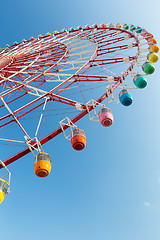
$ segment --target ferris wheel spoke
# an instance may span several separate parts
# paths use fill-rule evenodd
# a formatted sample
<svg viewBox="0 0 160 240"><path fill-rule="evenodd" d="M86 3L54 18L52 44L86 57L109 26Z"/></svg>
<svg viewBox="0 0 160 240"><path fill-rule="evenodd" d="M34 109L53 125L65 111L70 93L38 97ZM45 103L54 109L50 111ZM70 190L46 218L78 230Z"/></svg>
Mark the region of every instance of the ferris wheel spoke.
<svg viewBox="0 0 160 240"><path fill-rule="evenodd" d="M25 113L21 114L19 114L16 118L16 114L20 113L20 112L25 110L26 108L31 106L31 103L27 104L23 107L7 115L0 118L0 121L4 120L12 116L15 119L7 121L1 125L0 124L0 128L1 128L11 123L16 122L17 122L20 127L27 137L27 135L28 135L22 126L19 122L18 119L22 118L25 115L32 112L33 111L38 108L44 105L45 101L41 102L43 103L38 104L32 108L29 109L31 110L26 110ZM64 97L59 96L51 95L52 98L48 100L47 101L47 102L52 100L63 104L69 105L75 107L76 107L77 103L77 102ZM40 98L35 100L32 104L37 102L42 99L42 97ZM84 109L86 108L85 105L81 104L81 105Z"/></svg>
<svg viewBox="0 0 160 240"><path fill-rule="evenodd" d="M93 38L97 40L95 41L101 41L103 39L108 39L114 37L120 33L116 31L112 31L108 29L106 29L106 30L98 32L97 35L94 31L92 32L91 32L89 36L93 37Z"/></svg>
<svg viewBox="0 0 160 240"><path fill-rule="evenodd" d="M106 47L98 49L97 54L97 56L105 55L106 54L115 53L116 51L116 54L118 50L119 51L125 50L131 48L137 47L137 46L136 42L135 44L130 44L126 45L128 44L117 46L116 46L108 48L107 47L105 48Z"/></svg>
<svg viewBox="0 0 160 240"><path fill-rule="evenodd" d="M28 134L19 121L15 115L11 110L4 100L4 99L1 95L0 98L7 110L9 111L11 117L12 116L13 117L15 122L16 122L23 132L28 138L30 138Z"/></svg>
<svg viewBox="0 0 160 240"><path fill-rule="evenodd" d="M14 111L14 112L7 115L1 118L0 117L0 121L4 120L5 119L11 117L9 116L14 116L21 111L30 106L41 100L41 99L48 98L47 102L48 101L53 100L61 103L73 106L76 106L77 102L77 101L72 100L61 96L59 95L58 94L60 93L65 89L60 90L59 93L57 94L52 94L53 90L49 92L45 92L44 90L37 89L32 87L26 84L25 89L28 91L25 93L37 96L39 96L40 97L36 99L22 107ZM42 105L44 103L41 103L32 109L24 113L26 114L34 110ZM25 115L23 114L19 116L18 115L18 119ZM6 93L5 95L1 97L3 97L7 95ZM7 106L5 102L4 105L5 106ZM14 121L12 121L7 122L10 123ZM7 125L5 124L0 127ZM8 93L11 94L11 92ZM69 84L68 86L70 86ZM61 85L62 87L62 84ZM34 91L36 92L33 92ZM83 104L82 105L83 107Z"/></svg>
<svg viewBox="0 0 160 240"><path fill-rule="evenodd" d="M55 72L59 71L63 68L61 67L59 70L57 66L60 65L64 67L65 66L69 65L73 66L69 70L75 69L79 67L75 67L75 64L82 64L82 66L85 61L78 62L74 61L71 62L67 63L67 65L63 63L57 63L56 68L54 71ZM32 64L32 69L36 69L36 67L40 67L39 68L43 66L47 67L51 67L49 69L45 70L45 72L49 71L54 67L53 64L46 64L40 65L40 64L36 66L35 64L36 63ZM86 51L84 51L84 47L89 47L88 45L86 46L82 45L84 46L79 47L79 49L82 49L83 47L83 52L80 53L81 55L86 54ZM22 75L24 71L24 67L23 66L21 67L20 65L20 70L22 67L21 74L21 79L23 79L23 76ZM33 76L34 74L33 70L32 70L27 73ZM20 75L19 71L18 71L14 74ZM78 49L72 49L72 53L73 52ZM15 73L12 71L10 71L11 74ZM33 78L32 81L36 80L36 78ZM37 75L38 68L35 74ZM43 80L45 83L46 79ZM74 54L72 54L72 56L73 58ZM50 78L46 80L48 80L49 82ZM92 53L92 51L87 51L90 52ZM71 57L71 56L68 56L68 58ZM40 61L41 61L40 57L39 60ZM31 66L29 66L30 68L31 70ZM39 77L41 76L43 75L39 75ZM91 46L93 45L91 44L90 44ZM12 69L14 67L13 65ZM13 76L15 77L16 76L12 75ZM6 71L9 69L5 70ZM24 79L23 81L25 81ZM74 66L73 65L74 63ZM25 73L26 75L26 72ZM52 79L52 76L51 77Z"/></svg>
<svg viewBox="0 0 160 240"><path fill-rule="evenodd" d="M60 93L56 94L52 93L64 84L64 82L63 82L60 84L55 88L54 88L49 92L43 90L26 84L24 84L20 82L15 81L15 82L10 80L9 82L13 83L14 88L13 90L15 91L19 89L20 90L21 88L21 91L27 93L25 94L29 94L40 97L35 101L41 100L39 99L43 98L41 97L46 98L48 95L52 100L62 102L67 104L71 104L73 107L76 103L76 101L70 100L58 95ZM4 97L12 93L12 91L5 93L1 96ZM61 92L64 90L62 89L60 92ZM66 89L68 86L65 87L65 88ZM67 82L66 80L65 83Z"/></svg>
<svg viewBox="0 0 160 240"><path fill-rule="evenodd" d="M82 82L87 82L85 81L90 82L94 81L93 82L95 81L98 82L110 81L110 77L104 76L90 75L76 75L74 76L75 80L75 81ZM120 78L121 77L114 77L114 81L118 81Z"/></svg>
<svg viewBox="0 0 160 240"><path fill-rule="evenodd" d="M13 74L7 78L13 78L18 76L16 75L21 76L21 78L24 82L23 78L23 75L27 76L26 75L25 69L26 70L34 66L34 62L36 62L37 59L33 60L35 61L31 63L30 64L29 66L21 67L20 68L21 70L14 73L15 72L11 71L9 72ZM34 81L38 78L42 76L46 77L43 74L43 72L39 73L39 75L34 78L33 77L34 73L32 69L31 72L27 72L27 74L32 76L32 80L29 80L29 83ZM57 69L57 66L58 62L54 63L56 64L48 64L48 67L45 71L44 69L44 73L49 71L55 67L55 65ZM37 72L40 68L40 66L38 65L36 66L38 67ZM4 74L6 71L8 70L4 70ZM59 60L60 61L61 61L63 57ZM43 80L46 81L46 79Z"/></svg>
<svg viewBox="0 0 160 240"><path fill-rule="evenodd" d="M104 38L100 41L98 41L99 45L102 47L103 47L103 44L112 45L116 43L120 43L120 42L125 40L125 38L123 35L122 37L118 37L105 40L107 39L105 38Z"/></svg>
<svg viewBox="0 0 160 240"><path fill-rule="evenodd" d="M90 37L94 38L95 40L101 43L101 42L105 40L110 42L112 38L120 34L116 32L107 33L110 31L105 32L107 31L99 33L99 35L91 34L90 33ZM107 39L109 40L106 40Z"/></svg>
<svg viewBox="0 0 160 240"><path fill-rule="evenodd" d="M5 165L7 165L11 163L24 156L30 152L29 148L27 148L9 158L4 161ZM62 132L61 126L60 128L56 129L56 130L40 140L40 144L42 145L44 144ZM85 110L76 116L71 120L74 124L75 123L80 119L87 114L88 114L88 111L90 111L94 108L92 106L87 109L89 110ZM105 94L104 94L98 99L97 100L98 103L100 103L107 97L105 92ZM119 81L114 85L113 90L120 84L120 81ZM66 125L64 126L64 130L65 130L70 127ZM108 94L112 93L109 90Z"/></svg>
<svg viewBox="0 0 160 240"><path fill-rule="evenodd" d="M90 62L91 66L96 66L96 63L98 63L98 65L103 65L116 63L125 62L125 59L121 57L122 58L113 58L103 59L99 59L91 60ZM134 56L132 57L128 57L126 60L126 62L132 61L137 58Z"/></svg>

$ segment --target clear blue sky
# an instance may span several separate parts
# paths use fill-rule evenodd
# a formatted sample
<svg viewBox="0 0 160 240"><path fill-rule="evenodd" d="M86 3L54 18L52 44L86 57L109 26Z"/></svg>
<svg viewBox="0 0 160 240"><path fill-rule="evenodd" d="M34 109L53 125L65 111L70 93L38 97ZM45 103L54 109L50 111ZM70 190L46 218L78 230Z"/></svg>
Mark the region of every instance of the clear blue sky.
<svg viewBox="0 0 160 240"><path fill-rule="evenodd" d="M160 240L160 139L160 111L159 107L160 101L159 93L160 85L160 69L157 62L155 74L149 78L149 83L146 89L135 92L133 105L127 108L117 105L114 109L115 122L111 128L106 129L87 119L81 120L81 126L85 125L87 133L87 148L81 152L77 152L68 147L68 142L64 140L63 135L59 136L53 141L49 142L45 147L51 155L54 163L51 175L46 179L38 179L33 173L33 158L31 154L9 166L12 173L11 192L0 207L0 239L9 240L40 240L44 239L51 240L150 240ZM116 22L139 25L149 30L160 43L160 19L159 12L160 4L158 0L148 1L117 1L95 0L67 1L61 0L57 1L49 0L41 1L35 0L21 1L17 0L1 1L1 12L0 16L1 28L0 47L25 39L45 33L86 24ZM1 160L4 160L5 154L1 145ZM62 141L64 150L61 146Z"/></svg>

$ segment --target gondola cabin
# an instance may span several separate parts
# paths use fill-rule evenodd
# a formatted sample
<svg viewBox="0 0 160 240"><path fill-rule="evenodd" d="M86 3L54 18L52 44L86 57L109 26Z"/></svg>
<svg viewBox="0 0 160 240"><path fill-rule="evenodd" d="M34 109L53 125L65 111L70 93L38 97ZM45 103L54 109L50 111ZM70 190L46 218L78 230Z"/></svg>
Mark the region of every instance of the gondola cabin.
<svg viewBox="0 0 160 240"><path fill-rule="evenodd" d="M78 151L79 151L84 149L86 145L86 136L84 130L77 128L73 130L71 134L71 144L74 149Z"/></svg>
<svg viewBox="0 0 160 240"><path fill-rule="evenodd" d="M114 28L114 24L112 22L109 26L109 28Z"/></svg>
<svg viewBox="0 0 160 240"><path fill-rule="evenodd" d="M122 27L123 26L119 23L117 23L116 28L121 29Z"/></svg>
<svg viewBox="0 0 160 240"><path fill-rule="evenodd" d="M94 27L94 28L98 28L99 27L96 23Z"/></svg>
<svg viewBox="0 0 160 240"><path fill-rule="evenodd" d="M113 115L111 109L107 108L108 107L103 107L99 112L99 120L101 124L105 127L108 127L112 125L113 121Z"/></svg>
<svg viewBox="0 0 160 240"><path fill-rule="evenodd" d="M44 178L42 177L47 177L49 174L51 170L51 158L49 154L43 152L39 152L36 156L35 158L34 169L35 174L39 177Z"/></svg>
<svg viewBox="0 0 160 240"><path fill-rule="evenodd" d="M128 30L129 29L129 25L125 24L124 23L123 28L124 30Z"/></svg>
<svg viewBox="0 0 160 240"><path fill-rule="evenodd" d="M122 105L126 106L130 106L132 104L133 98L131 94L128 90L124 89L119 93L119 99Z"/></svg>
<svg viewBox="0 0 160 240"><path fill-rule="evenodd" d="M106 28L108 26L106 24L102 24L102 28Z"/></svg>
<svg viewBox="0 0 160 240"><path fill-rule="evenodd" d="M159 48L157 44L151 44L149 47L149 51L152 52L158 53L159 52Z"/></svg>
<svg viewBox="0 0 160 240"><path fill-rule="evenodd" d="M147 34L146 34L145 38L148 42L149 39L154 37L153 34L149 33Z"/></svg>
<svg viewBox="0 0 160 240"><path fill-rule="evenodd" d="M143 29L141 33L141 34L144 38L147 34L149 34L147 30L145 29Z"/></svg>
<svg viewBox="0 0 160 240"><path fill-rule="evenodd" d="M0 205L2 203L4 199L6 194L8 193L9 187L9 183L3 179L0 179Z"/></svg>
<svg viewBox="0 0 160 240"><path fill-rule="evenodd" d="M147 55L147 59L150 61L148 62L155 63L159 60L159 55L158 57L157 53L153 52L151 52Z"/></svg>
<svg viewBox="0 0 160 240"><path fill-rule="evenodd" d="M141 27L137 27L136 32L138 34L140 34L142 32L142 28Z"/></svg>
<svg viewBox="0 0 160 240"><path fill-rule="evenodd" d="M89 24L86 28L87 30L91 29L91 26Z"/></svg>
<svg viewBox="0 0 160 240"><path fill-rule="evenodd" d="M136 87L140 89L142 89L146 87L147 85L147 81L141 74L137 74L133 79L133 81Z"/></svg>
<svg viewBox="0 0 160 240"><path fill-rule="evenodd" d="M153 44L157 44L157 40L154 38L149 38L148 43L149 45Z"/></svg>
<svg viewBox="0 0 160 240"><path fill-rule="evenodd" d="M153 66L154 65L149 62L145 62L142 66L142 70L145 72L143 73L150 74L154 73L155 69L155 67Z"/></svg>
<svg viewBox="0 0 160 240"><path fill-rule="evenodd" d="M131 25L130 27L130 31L133 32L135 29L136 31L136 29L135 25Z"/></svg>

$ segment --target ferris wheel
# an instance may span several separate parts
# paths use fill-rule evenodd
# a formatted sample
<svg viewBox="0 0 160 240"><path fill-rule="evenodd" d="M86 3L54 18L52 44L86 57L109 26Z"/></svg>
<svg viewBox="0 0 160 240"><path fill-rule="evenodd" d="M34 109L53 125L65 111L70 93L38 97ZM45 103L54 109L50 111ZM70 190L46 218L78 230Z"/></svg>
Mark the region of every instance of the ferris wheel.
<svg viewBox="0 0 160 240"><path fill-rule="evenodd" d="M9 191L10 183L10 173L7 166L11 163L31 152L35 158L34 168L35 174L39 177L47 177L51 170L51 158L49 154L44 151L42 145L61 133L63 133L65 138L70 141L73 149L79 151L84 149L86 145L86 137L84 129L80 129L77 122L87 114L90 120L99 122L105 127L111 126L114 120L112 111L108 106L110 104L121 104L124 106L130 106L134 100L130 91L147 87L147 75L151 75L155 70L153 63L158 62L158 54L159 48L156 40L152 34L146 30L138 26L125 24L111 24L104 24L72 28L68 30L64 29L60 32L56 31L52 34L48 32L45 36L39 35L37 39L33 37L29 40L24 40L20 43L15 42L12 46L6 45L6 47L0 50L0 118L0 142L4 147L9 144L12 148L14 153L1 163L0 168L4 168L7 172L8 180L4 180L4 175L0 180L0 204ZM108 100L107 108L103 102L106 98Z"/></svg>

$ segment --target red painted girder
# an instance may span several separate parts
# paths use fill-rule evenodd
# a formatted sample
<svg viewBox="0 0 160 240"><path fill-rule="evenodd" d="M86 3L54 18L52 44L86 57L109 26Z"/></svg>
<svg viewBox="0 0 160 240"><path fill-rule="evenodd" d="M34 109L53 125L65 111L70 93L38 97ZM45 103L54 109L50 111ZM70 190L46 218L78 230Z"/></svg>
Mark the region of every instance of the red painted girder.
<svg viewBox="0 0 160 240"><path fill-rule="evenodd" d="M114 32L106 32L106 29L101 30L103 31L98 32L90 31L87 35L85 31L84 34L85 35L90 36L97 40L101 38L102 36L106 38L107 37L111 37L118 34L117 33L116 31Z"/></svg>
<svg viewBox="0 0 160 240"><path fill-rule="evenodd" d="M119 50L123 50L128 49L128 45L127 44L119 46L118 46L107 48L100 48L102 47L98 48L98 50L97 53L98 51L97 55L99 56L107 53L111 53L115 52ZM137 47L138 46L135 42L135 44L133 44L133 47ZM104 51L104 53L100 53L103 51Z"/></svg>
<svg viewBox="0 0 160 240"><path fill-rule="evenodd" d="M18 43L18 47L21 51L24 47L25 46L26 48L26 43L30 42L33 43L38 43L39 41L39 39L35 39L34 41L30 41L29 39L29 41L25 41L25 43L23 42L19 44ZM13 49L12 46L8 48L11 50L9 52L7 48L6 51L10 53L12 50ZM47 38L53 38L53 36L49 37ZM17 47L17 45L13 46L16 47ZM29 45L28 47L30 47Z"/></svg>
<svg viewBox="0 0 160 240"><path fill-rule="evenodd" d="M95 32L93 31L88 34L88 35L97 40L99 37L103 35L106 34L106 35L108 37L112 35L111 33L107 33L107 34L106 33L106 30L102 29L104 30L98 31L100 32Z"/></svg>
<svg viewBox="0 0 160 240"><path fill-rule="evenodd" d="M110 34L110 36L107 35L107 34L100 36L98 37L100 38L95 38L95 39L98 43L102 43L103 41L103 40L107 39L108 41L109 42L113 40L114 39L116 39L117 33L113 33L115 34ZM119 36L119 38L120 38L120 37Z"/></svg>
<svg viewBox="0 0 160 240"><path fill-rule="evenodd" d="M52 92L56 90L63 85L69 81L72 77L68 79L67 80L60 84L56 87L50 91L50 93L48 93L27 104L18 110L17 110L13 113L15 114L20 111L34 103L38 101L42 98L48 95L48 94L52 96L52 101L54 96L55 98L56 96L56 95L60 93L65 89L67 89L67 87L68 87L72 84L74 83L71 83L66 87L58 93L55 95L56 94L52 94ZM18 84L19 84L21 85L16 88L18 89L14 89L12 90L7 94L10 94L20 88L23 88L24 87L22 83L17 83L17 81L15 81L16 86ZM56 98L55 101L63 102L62 101L66 98L60 98L62 97L58 98L58 101ZM70 104L74 103L72 102L77 103L73 101L71 102L70 100L69 104ZM7 95L6 93L4 96L3 94L3 97ZM66 103L67 105L68 103L65 99ZM8 118L11 115L7 115ZM3 117L1 120L2 120L5 118Z"/></svg>
<svg viewBox="0 0 160 240"><path fill-rule="evenodd" d="M29 59L30 61L34 58L41 53L41 54L45 53L48 48L49 51L51 46L47 46L49 47L42 49L44 50L40 50L34 53L31 52L30 54L28 53L24 55L19 57L18 55L12 56L14 57L10 56L14 59L15 65L14 63L10 66L11 68L15 66L17 64L15 63L20 64L20 63L22 60L24 65L24 60L28 61ZM66 45L61 43L62 44L58 44L58 45L55 49L55 53L53 51L52 55L54 53L54 54L51 58L51 59L56 57L57 56L62 57L63 54L64 56L67 51L67 47ZM60 51L58 47L59 46L60 46L63 45L63 47L62 47ZM49 60L44 58L44 61L48 61ZM43 59L43 56L40 56L41 59ZM60 55L59 55L60 53L64 53ZM18 61L15 61L16 60Z"/></svg>
<svg viewBox="0 0 160 240"><path fill-rule="evenodd" d="M5 163L3 164L8 165L12 163L22 157L26 155L31 152L30 151L29 148L27 148L18 153L13 156L10 157L3 162ZM63 129L59 128L58 129L54 131L50 134L40 140L41 145L45 144L47 142L53 138L58 135L63 131L61 130ZM84 116L88 114L87 110L85 110L79 114L71 120L74 124L75 123L79 120ZM107 97L105 92L105 94L104 94L96 101L99 103L100 103ZM112 90L114 91L120 83L120 81L119 81L113 86ZM87 109L90 111L94 108L92 106ZM65 125L63 128L65 129L63 130L65 130L69 127ZM111 94L111 91L109 90L108 94ZM37 148L37 145L35 145L33 146ZM2 167L3 166L0 166L0 170Z"/></svg>
<svg viewBox="0 0 160 240"><path fill-rule="evenodd" d="M13 99L13 100L6 102L6 104L9 104L13 102L26 95L26 93L22 95L21 95L18 97ZM0 105L0 108L4 107L4 105Z"/></svg>
<svg viewBox="0 0 160 240"><path fill-rule="evenodd" d="M59 55L55 57L53 57L49 59L45 59L42 61L39 62L41 63L37 65L36 64L36 63L33 65L27 67L33 69L37 67L39 68L44 66L44 67L48 66L52 66L53 64L57 63L57 61L64 55L62 54L60 55ZM21 63L15 62L13 62L15 63L7 67L3 70L1 71L6 72L13 68L17 69L19 72L19 70L24 68L25 67L29 64L31 63L29 62L22 62L23 65L19 64ZM67 56L66 56L62 58L64 59L63 60L65 60L66 57L67 59ZM53 62L48 62L51 61ZM39 59L40 61L40 57Z"/></svg>
<svg viewBox="0 0 160 240"><path fill-rule="evenodd" d="M4 97L11 94L12 93L18 90L22 92L28 93L27 92L24 88L24 84L21 84L21 85L15 81L13 79L13 82L12 82L8 80L4 80L4 81L0 83L1 86L4 86L8 88L13 89L9 91L2 95L2 97ZM8 84L8 85L5 84L9 83ZM8 86L9 84L9 88Z"/></svg>
<svg viewBox="0 0 160 240"><path fill-rule="evenodd" d="M103 76L89 75L81 75L77 74L79 75L74 75L75 82L76 81L80 82L87 81L98 81L102 82L103 81L107 81L107 76ZM114 77L114 81L118 81L120 78L121 77Z"/></svg>
<svg viewBox="0 0 160 240"><path fill-rule="evenodd" d="M105 37L103 36L108 37L112 37L116 35L117 35L117 31L113 32L106 32L106 29L104 29L104 30L100 32L100 33L96 35L97 34L92 34L95 38L97 41L101 36Z"/></svg>
<svg viewBox="0 0 160 240"><path fill-rule="evenodd" d="M48 96L51 99L49 100L53 100L57 102L63 103L68 105L75 106L77 102L73 100L57 95L56 95L52 93L48 93L43 95L42 96L37 99L36 99L22 107L14 111L13 114L14 115L21 111L22 110L23 110L29 106L31 106L31 105L39 100ZM0 122L1 121L11 116L12 116L12 114L8 114L0 118ZM16 117L19 119L21 116ZM2 127L1 125L0 127ZM26 113L25 114L26 116Z"/></svg>
<svg viewBox="0 0 160 240"><path fill-rule="evenodd" d="M32 56L28 56L27 58L27 55L25 59L23 56L20 60L15 59L13 63L6 68L8 69L18 67L23 68L23 67L28 65L32 61L40 54L38 53L36 54L35 54ZM58 54L52 56L48 59L47 59L42 56L39 57L39 58L41 61L41 63L51 60L53 61L58 60L60 59L58 58L62 58L63 54L64 56L67 51L65 53L63 50L62 54L60 51ZM14 60L14 55L13 58Z"/></svg>
<svg viewBox="0 0 160 240"><path fill-rule="evenodd" d="M97 59L90 61L91 66L97 66L96 63L99 65L103 65L116 63L123 62L123 58L111 58L109 59ZM129 61L131 61L135 59L137 57L133 56L135 57L129 57Z"/></svg>
<svg viewBox="0 0 160 240"><path fill-rule="evenodd" d="M88 37L89 36L95 39L96 39L96 42L100 37L101 39L101 36L109 37L113 36L114 33L106 33L106 29L104 29L100 32L99 32L87 31L89 32L85 31L83 32L78 36L83 37Z"/></svg>
<svg viewBox="0 0 160 240"><path fill-rule="evenodd" d="M65 104L75 107L76 103L77 102L67 101L64 99L62 100L60 97L59 99L54 98L53 101L59 102ZM43 102L33 108L22 114L16 117L18 120L29 113L33 111L44 104L45 102L44 100ZM15 122L15 121L13 118L12 120L8 120L10 121L3 123L5 124L0 125L0 129L1 128L13 122ZM1 121L7 118L12 116L13 115L9 114L3 117L2 118L4 119L0 119L0 121ZM53 99L49 99L47 102L52 100ZM85 110L86 107L82 105Z"/></svg>
<svg viewBox="0 0 160 240"><path fill-rule="evenodd" d="M110 45L116 43L118 43L125 40L124 37L118 37L120 38L115 38L110 40L106 40L103 42L98 42L99 49L101 47L102 47Z"/></svg>
<svg viewBox="0 0 160 240"><path fill-rule="evenodd" d="M42 76L44 77L43 73L40 74L33 78L31 80L26 83L26 85L27 85L32 82L34 82L34 81ZM11 93L12 92L16 91L22 88L23 86L22 85L24 84L19 83L20 86L16 88L4 95L2 96L5 96ZM56 64L54 64L48 69L48 71L52 69L54 66L55 68L55 65L63 59L63 57L60 59L59 60ZM2 83L6 81L6 82L10 80L8 79L6 80L4 80L0 82L0 85L2 85ZM13 81L16 86L17 86L18 83L16 83L18 82L13 80L12 83ZM67 83L65 82L69 80L67 80L60 85L60 86L64 84L65 83ZM66 64L64 62L64 64L60 69ZM45 71L46 73L47 71L47 70ZM51 75L50 79L52 77Z"/></svg>
<svg viewBox="0 0 160 240"><path fill-rule="evenodd" d="M33 60L41 53L37 52L36 54L32 55L27 55L24 57L20 57L22 58L15 61L14 62L12 65L14 65L18 64L18 65L31 62ZM42 55L39 56L39 60L40 58L42 62L48 60L46 61L54 59L58 57L60 58L66 51L60 51L62 52L57 52L57 54L50 54L48 55L49 59L46 59L46 57Z"/></svg>

